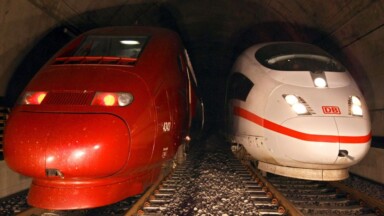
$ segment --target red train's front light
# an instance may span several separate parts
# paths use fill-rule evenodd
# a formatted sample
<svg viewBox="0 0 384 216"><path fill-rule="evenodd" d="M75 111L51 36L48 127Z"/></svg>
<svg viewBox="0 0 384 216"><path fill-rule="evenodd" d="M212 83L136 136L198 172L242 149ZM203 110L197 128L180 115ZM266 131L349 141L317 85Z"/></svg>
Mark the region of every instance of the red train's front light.
<svg viewBox="0 0 384 216"><path fill-rule="evenodd" d="M47 92L41 91L37 92L33 92L29 91L30 92L25 92L25 93L19 103L21 104L32 105L36 105L41 104L47 94Z"/></svg>
<svg viewBox="0 0 384 216"><path fill-rule="evenodd" d="M116 102L116 96L111 94L106 94L108 95L103 96L103 104L106 106L113 106Z"/></svg>
<svg viewBox="0 0 384 216"><path fill-rule="evenodd" d="M92 105L107 106L126 106L133 102L133 95L129 93L120 92L116 93L112 92L97 92L94 97L92 103Z"/></svg>

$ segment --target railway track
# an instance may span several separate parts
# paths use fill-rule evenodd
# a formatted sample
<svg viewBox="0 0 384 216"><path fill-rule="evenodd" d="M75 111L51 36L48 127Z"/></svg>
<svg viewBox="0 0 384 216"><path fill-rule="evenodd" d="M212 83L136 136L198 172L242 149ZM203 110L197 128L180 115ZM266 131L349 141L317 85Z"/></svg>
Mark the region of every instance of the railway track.
<svg viewBox="0 0 384 216"><path fill-rule="evenodd" d="M263 181L259 178L257 173L253 172L243 164L239 164L234 167L235 171L239 176L241 181L245 188L245 192L250 198L257 209L258 215L300 215L299 211L292 206L289 206L290 203L283 200L283 198L280 199L278 193L273 193L273 189L268 185L267 181Z"/></svg>
<svg viewBox="0 0 384 216"><path fill-rule="evenodd" d="M255 177L256 180L262 182L261 184L266 186L269 190L273 191L271 196L275 196L277 200L283 201L282 205L286 207L289 215L303 215L310 216L315 215L319 216L322 215L326 216L331 215L363 215L367 216L384 215L384 202L381 201L345 185L339 182L326 182L297 179L269 174L269 177L263 177L261 173L252 165L248 164L247 166L250 171Z"/></svg>
<svg viewBox="0 0 384 216"><path fill-rule="evenodd" d="M383 206L384 208L384 203L376 202L372 202L374 199L364 194L337 182L325 182L302 180L289 178L278 176L273 176L268 178L268 181L294 205L301 212L305 215L384 215Z"/></svg>
<svg viewBox="0 0 384 216"><path fill-rule="evenodd" d="M301 180L271 175L265 177L248 161L239 161L225 145L216 145L205 147L201 145L189 155L188 160L161 178L145 193L138 197L133 197L110 206L100 208L75 211L50 211L32 208L19 214L20 215L48 216L79 215L149 215L241 215L296 215L383 215L383 203L368 196L356 192L337 182L332 183Z"/></svg>
<svg viewBox="0 0 384 216"><path fill-rule="evenodd" d="M154 186L152 190L149 190L145 196L141 197L139 201L135 204L136 206L132 208L125 214L126 216L137 215L161 215L162 212L167 209L173 198L175 194L180 188L182 185L184 180L187 175L185 168L189 165L190 161L188 161L178 166L171 174L170 174L164 178L159 183Z"/></svg>

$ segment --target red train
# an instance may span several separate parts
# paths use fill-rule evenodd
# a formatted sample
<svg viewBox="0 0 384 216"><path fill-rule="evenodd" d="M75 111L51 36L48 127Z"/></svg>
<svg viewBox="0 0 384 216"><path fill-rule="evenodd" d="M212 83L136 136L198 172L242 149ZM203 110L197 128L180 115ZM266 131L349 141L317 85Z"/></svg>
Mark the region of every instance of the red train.
<svg viewBox="0 0 384 216"><path fill-rule="evenodd" d="M76 38L54 56L35 76L27 86L10 115L5 130L4 156L8 166L17 172L34 178L28 196L28 203L34 206L47 209L76 209L96 207L113 203L128 197L141 193L156 180L161 173L163 166L173 160L177 154L183 155L184 146L188 141L193 118L198 116L201 101L196 94L196 81L189 59L180 39L176 33L166 29L150 27L111 27L92 30Z"/></svg>

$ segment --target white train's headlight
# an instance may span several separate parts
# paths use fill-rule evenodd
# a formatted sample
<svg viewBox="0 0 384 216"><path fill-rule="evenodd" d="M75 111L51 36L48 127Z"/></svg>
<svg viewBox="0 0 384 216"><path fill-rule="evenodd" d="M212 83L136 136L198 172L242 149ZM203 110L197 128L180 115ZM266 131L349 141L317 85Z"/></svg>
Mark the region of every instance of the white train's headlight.
<svg viewBox="0 0 384 216"><path fill-rule="evenodd" d="M308 112L308 111L304 104L300 103L297 103L292 105L292 109L298 114L300 115L301 114L307 114Z"/></svg>
<svg viewBox="0 0 384 216"><path fill-rule="evenodd" d="M350 97L351 99L352 104L359 106L361 106L361 102L359 98L356 96L352 96Z"/></svg>
<svg viewBox="0 0 384 216"><path fill-rule="evenodd" d="M361 101L357 96L350 96L348 101L350 114L356 116L361 116L363 115L363 111Z"/></svg>
<svg viewBox="0 0 384 216"><path fill-rule="evenodd" d="M327 83L325 79L321 77L318 77L313 80L315 81L313 81L315 86L319 88L323 88L327 86Z"/></svg>
<svg viewBox="0 0 384 216"><path fill-rule="evenodd" d="M313 112L307 104L302 98L295 95L290 94L284 95L282 96L285 100L291 107L294 112L299 115L303 115L314 114Z"/></svg>
<svg viewBox="0 0 384 216"><path fill-rule="evenodd" d="M313 83L316 88L324 88L328 87L328 85L326 77L324 71L313 71L310 73L312 78Z"/></svg>
<svg viewBox="0 0 384 216"><path fill-rule="evenodd" d="M298 96L292 95L285 95L285 97L284 97L287 103L292 106L293 105L298 103L299 101L297 97Z"/></svg>

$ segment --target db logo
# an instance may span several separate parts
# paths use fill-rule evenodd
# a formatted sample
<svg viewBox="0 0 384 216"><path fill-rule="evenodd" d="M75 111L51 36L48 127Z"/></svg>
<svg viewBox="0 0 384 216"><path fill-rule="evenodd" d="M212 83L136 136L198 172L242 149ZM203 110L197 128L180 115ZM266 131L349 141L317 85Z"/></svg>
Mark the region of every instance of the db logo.
<svg viewBox="0 0 384 216"><path fill-rule="evenodd" d="M322 106L323 113L326 114L341 114L341 112L338 106Z"/></svg>

